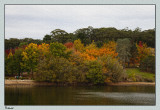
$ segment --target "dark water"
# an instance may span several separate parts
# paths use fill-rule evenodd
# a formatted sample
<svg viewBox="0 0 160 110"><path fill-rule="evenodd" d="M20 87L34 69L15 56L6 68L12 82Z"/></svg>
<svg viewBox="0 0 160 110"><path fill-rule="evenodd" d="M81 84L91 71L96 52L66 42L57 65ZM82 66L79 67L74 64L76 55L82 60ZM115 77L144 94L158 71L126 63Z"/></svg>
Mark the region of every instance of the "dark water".
<svg viewBox="0 0 160 110"><path fill-rule="evenodd" d="M155 105L155 87L153 86L112 86L90 87L34 87L24 86L19 87L15 86L16 87L5 87L5 105Z"/></svg>

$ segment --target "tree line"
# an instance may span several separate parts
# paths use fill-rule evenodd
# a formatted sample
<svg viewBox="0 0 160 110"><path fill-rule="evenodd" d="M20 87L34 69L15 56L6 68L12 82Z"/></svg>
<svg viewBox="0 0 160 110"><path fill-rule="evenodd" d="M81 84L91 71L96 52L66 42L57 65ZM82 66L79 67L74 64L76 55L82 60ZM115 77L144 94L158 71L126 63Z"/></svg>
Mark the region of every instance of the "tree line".
<svg viewBox="0 0 160 110"><path fill-rule="evenodd" d="M133 31L128 29L118 30L115 28L98 28L96 29L89 26L88 28L77 29L74 33L68 33L63 30L58 29L54 30L48 35L44 36L43 40L35 40L30 38L20 39L5 39L5 75L13 75L18 74L19 76L26 72L32 75L32 78L39 81L64 82L72 83L75 82L82 82L96 84L102 84L105 82L110 82L127 81L128 77L125 73L125 68L133 66L134 67L138 67L144 71L155 72L155 55L154 51L155 43L155 30L153 29L142 31L138 28Z"/></svg>
<svg viewBox="0 0 160 110"><path fill-rule="evenodd" d="M47 44L54 42L64 43L69 42L73 42L78 39L80 39L84 45L86 45L91 44L93 40L94 40L97 46L100 47L104 44L102 43L106 43L111 40L117 41L118 39L129 38L131 41L133 43L141 41L146 43L149 47L155 48L155 29L150 29L142 31L141 30L141 29L137 27L135 30L131 30L127 28L119 30L115 28L111 27L107 28L94 28L90 26L86 28L84 28L78 29L72 33L68 33L64 30L58 29L56 29L47 34L43 37L43 40L37 39L28 38L20 39L13 38L9 39L5 39L5 49L12 49L21 45L32 43L40 44L43 43L49 43Z"/></svg>

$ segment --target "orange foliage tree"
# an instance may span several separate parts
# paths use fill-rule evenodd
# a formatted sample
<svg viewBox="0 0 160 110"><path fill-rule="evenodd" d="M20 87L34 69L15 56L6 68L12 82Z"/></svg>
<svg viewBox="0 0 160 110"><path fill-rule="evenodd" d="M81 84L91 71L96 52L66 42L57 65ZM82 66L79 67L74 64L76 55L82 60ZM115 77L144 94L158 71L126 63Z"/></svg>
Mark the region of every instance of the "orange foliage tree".
<svg viewBox="0 0 160 110"><path fill-rule="evenodd" d="M78 53L80 56L81 57L85 60L95 60L99 57L104 56L111 56L113 58L117 57L118 53L116 51L116 43L112 41L110 42L107 44L106 44L101 48L97 48L94 43L95 42L93 42L89 45L85 47L85 51L84 52L80 52Z"/></svg>
<svg viewBox="0 0 160 110"><path fill-rule="evenodd" d="M50 48L49 44L42 43L42 44L38 46L38 49L40 53L41 57L47 56L49 53L49 46Z"/></svg>

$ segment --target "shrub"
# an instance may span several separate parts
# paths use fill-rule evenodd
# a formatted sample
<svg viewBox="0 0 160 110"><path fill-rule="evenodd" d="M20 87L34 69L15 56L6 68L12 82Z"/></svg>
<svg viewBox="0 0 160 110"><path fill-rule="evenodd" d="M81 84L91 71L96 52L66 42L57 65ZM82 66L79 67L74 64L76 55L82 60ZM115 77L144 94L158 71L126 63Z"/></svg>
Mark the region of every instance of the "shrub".
<svg viewBox="0 0 160 110"><path fill-rule="evenodd" d="M67 60L68 59L57 57L53 57L53 56L48 59L44 59L39 62L36 74L36 80L40 81L44 81L59 82L67 82L71 83L75 81L76 81L76 73L77 75L76 69L72 64L72 63Z"/></svg>
<svg viewBox="0 0 160 110"><path fill-rule="evenodd" d="M155 73L155 56L149 56L145 57L142 61L141 59L140 65L140 69L143 71L145 71Z"/></svg>
<svg viewBox="0 0 160 110"><path fill-rule="evenodd" d="M86 63L86 64L88 68L88 72L86 76L87 80L92 83L95 84L103 84L105 79L104 75L102 73L102 65L97 61L90 61Z"/></svg>
<svg viewBox="0 0 160 110"><path fill-rule="evenodd" d="M128 75L128 78L135 82L136 82L136 74L134 73L132 73Z"/></svg>

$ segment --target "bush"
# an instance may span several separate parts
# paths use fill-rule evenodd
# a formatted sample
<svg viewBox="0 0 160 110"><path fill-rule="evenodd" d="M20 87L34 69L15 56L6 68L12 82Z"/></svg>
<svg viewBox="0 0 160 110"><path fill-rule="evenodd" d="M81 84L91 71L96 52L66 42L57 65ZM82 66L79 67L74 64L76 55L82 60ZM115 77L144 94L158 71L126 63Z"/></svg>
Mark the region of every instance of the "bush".
<svg viewBox="0 0 160 110"><path fill-rule="evenodd" d="M36 73L35 78L37 81L41 81L58 82L67 82L71 83L75 81L76 81L76 73L77 75L76 69L67 59L58 57L52 57L48 59L44 59L39 62Z"/></svg>
<svg viewBox="0 0 160 110"><path fill-rule="evenodd" d="M75 53L71 54L71 57L69 58L69 62L70 62L74 65L72 66L76 68L77 78L77 82L87 82L86 78L86 74L88 70L87 66L86 66L85 62L79 55L79 53Z"/></svg>
<svg viewBox="0 0 160 110"><path fill-rule="evenodd" d="M118 60L109 56L104 56L99 59L102 61L103 67L104 68L108 71L104 71L106 72L102 74L104 74L109 77L111 78L109 79L113 82L116 82L124 80L126 76L125 72L122 65L118 62Z"/></svg>
<svg viewBox="0 0 160 110"><path fill-rule="evenodd" d="M142 60L140 62L140 69L143 71L155 73L155 56L148 56L146 57Z"/></svg>
<svg viewBox="0 0 160 110"><path fill-rule="evenodd" d="M41 60L40 60L38 64L36 73L35 74L35 80L40 81L55 81L56 74L55 74L54 70L50 69L51 67L51 65L50 65L48 60L47 59L43 59Z"/></svg>
<svg viewBox="0 0 160 110"><path fill-rule="evenodd" d="M102 73L102 65L97 61L90 61L86 63L86 64L88 68L88 72L86 76L87 80L92 83L95 84L103 84L105 79L104 75Z"/></svg>

